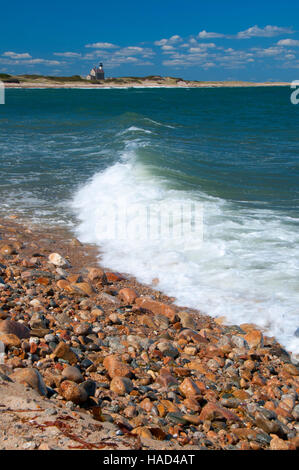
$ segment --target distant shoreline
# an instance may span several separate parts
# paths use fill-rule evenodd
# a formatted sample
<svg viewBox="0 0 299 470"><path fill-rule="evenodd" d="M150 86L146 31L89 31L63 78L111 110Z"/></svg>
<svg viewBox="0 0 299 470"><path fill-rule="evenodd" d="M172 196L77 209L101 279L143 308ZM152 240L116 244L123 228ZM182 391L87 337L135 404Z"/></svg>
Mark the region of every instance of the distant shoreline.
<svg viewBox="0 0 299 470"><path fill-rule="evenodd" d="M118 89L127 88L206 88L239 87L262 87L285 86L291 86L290 82L258 82L236 81L190 81L178 79L160 77L159 79L137 78L123 77L115 79L107 79L101 83L93 83L83 79L76 81L72 79L68 81L67 77L54 77L46 78L39 79L20 79L19 83L12 80L3 80L5 88L40 89L45 89L49 88L54 89L109 89L114 88ZM16 76L17 81L20 78Z"/></svg>

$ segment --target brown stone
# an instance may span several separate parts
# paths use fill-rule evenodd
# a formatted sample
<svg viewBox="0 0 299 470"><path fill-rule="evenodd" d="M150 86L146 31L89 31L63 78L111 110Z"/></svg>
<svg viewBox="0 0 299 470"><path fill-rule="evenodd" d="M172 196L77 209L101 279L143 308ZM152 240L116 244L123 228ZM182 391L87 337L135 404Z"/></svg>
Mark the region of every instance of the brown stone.
<svg viewBox="0 0 299 470"><path fill-rule="evenodd" d="M88 399L88 395L85 389L74 382L69 380L64 380L60 385L59 391L62 396L68 401L72 401L74 403L79 405L80 404L84 403Z"/></svg>
<svg viewBox="0 0 299 470"><path fill-rule="evenodd" d="M117 394L118 395L125 395L130 393L133 389L133 383L128 377L114 376L110 384L110 390Z"/></svg>
<svg viewBox="0 0 299 470"><path fill-rule="evenodd" d="M10 334L0 333L0 339L7 348L14 347L18 347L21 345L21 341L16 335L12 334Z"/></svg>
<svg viewBox="0 0 299 470"><path fill-rule="evenodd" d="M194 318L194 316L187 312L183 311L178 313L178 317L180 318L181 325L185 328L196 329L196 322Z"/></svg>
<svg viewBox="0 0 299 470"><path fill-rule="evenodd" d="M67 361L71 364L75 364L77 361L77 357L76 355L65 342L61 341L57 346L53 352L51 356L53 357L51 358L59 358L63 359Z"/></svg>
<svg viewBox="0 0 299 470"><path fill-rule="evenodd" d="M153 405L152 401L148 398L146 398L140 402L139 405L141 408L147 412L150 412L153 406Z"/></svg>
<svg viewBox="0 0 299 470"><path fill-rule="evenodd" d="M88 272L88 276L87 276L89 280L93 281L95 280L101 282L102 284L106 284L107 280L105 272L99 268L91 267L93 268L89 268Z"/></svg>
<svg viewBox="0 0 299 470"><path fill-rule="evenodd" d="M120 281L124 279L124 277L117 273L111 272L106 272L106 278L109 283L112 283Z"/></svg>
<svg viewBox="0 0 299 470"><path fill-rule="evenodd" d="M178 381L177 380L171 373L170 369L168 368L161 368L160 371L159 375L157 376L156 381L158 383L164 387L168 387L172 385L177 385Z"/></svg>
<svg viewBox="0 0 299 470"><path fill-rule="evenodd" d="M270 443L270 449L273 450L290 450L291 446L292 447L291 443L288 442L281 439L276 436L271 435L273 437Z"/></svg>
<svg viewBox="0 0 299 470"><path fill-rule="evenodd" d="M92 296L91 295L95 292L92 286L87 282L78 282L80 283L75 283L71 284L72 289L82 295Z"/></svg>
<svg viewBox="0 0 299 470"><path fill-rule="evenodd" d="M193 380L189 378L185 378L184 380L179 387L180 392L187 398L192 397L197 397L201 396L201 391Z"/></svg>
<svg viewBox="0 0 299 470"><path fill-rule="evenodd" d="M289 374L293 376L298 376L299 374L299 368L293 364L289 363L287 363L283 365L283 370Z"/></svg>
<svg viewBox="0 0 299 470"><path fill-rule="evenodd" d="M219 419L224 419L228 421L239 422L240 418L234 413L220 406L216 403L212 402L208 402L203 408L200 415L200 419L203 421L210 420L208 421L213 421Z"/></svg>
<svg viewBox="0 0 299 470"><path fill-rule="evenodd" d="M16 336L20 339L29 338L30 336L30 330L23 324L19 322L17 322L13 320L5 319L0 322L0 333L11 334L15 335Z"/></svg>
<svg viewBox="0 0 299 470"><path fill-rule="evenodd" d="M43 379L37 369L33 368L18 368L9 376L12 380L29 386L35 390L41 395L46 396L47 394L47 389Z"/></svg>
<svg viewBox="0 0 299 470"><path fill-rule="evenodd" d="M164 315L169 318L169 319L172 323L176 322L178 318L176 313L174 309L168 305L154 300L149 297L140 297L135 300L135 303L136 307L152 312L159 315Z"/></svg>
<svg viewBox="0 0 299 470"><path fill-rule="evenodd" d="M63 370L62 375L62 376L64 379L72 381L76 383L80 383L83 382L84 378L80 371L77 367L73 366L68 366Z"/></svg>
<svg viewBox="0 0 299 470"><path fill-rule="evenodd" d="M121 377L126 377L131 378L132 376L132 371L131 367L127 364L121 361L117 355L108 355L110 356L106 356L103 362L103 365L107 371L111 379L118 376Z"/></svg>
<svg viewBox="0 0 299 470"><path fill-rule="evenodd" d="M119 298L125 303L129 305L133 304L136 298L138 297L136 292L134 289L130 288L122 288L118 293Z"/></svg>
<svg viewBox="0 0 299 470"><path fill-rule="evenodd" d="M258 330L251 330L243 337L251 348L263 347L264 341L262 332Z"/></svg>
<svg viewBox="0 0 299 470"><path fill-rule="evenodd" d="M16 251L12 245L6 244L2 244L0 247L0 254L4 255L8 255L9 256L16 253Z"/></svg>

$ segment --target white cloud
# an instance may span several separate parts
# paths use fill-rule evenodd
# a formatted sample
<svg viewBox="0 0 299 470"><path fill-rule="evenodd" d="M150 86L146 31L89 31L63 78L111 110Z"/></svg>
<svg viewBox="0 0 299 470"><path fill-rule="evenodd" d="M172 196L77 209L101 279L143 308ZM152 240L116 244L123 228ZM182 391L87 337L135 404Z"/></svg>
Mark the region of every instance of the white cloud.
<svg viewBox="0 0 299 470"><path fill-rule="evenodd" d="M299 46L299 40L287 39L283 39L279 41L278 41L277 45L282 46Z"/></svg>
<svg viewBox="0 0 299 470"><path fill-rule="evenodd" d="M198 38L202 39L219 38L225 37L225 35L220 33L210 32L208 32L204 30L198 34Z"/></svg>
<svg viewBox="0 0 299 470"><path fill-rule="evenodd" d="M178 35L174 35L167 39L162 39L158 41L156 41L153 43L157 46L159 46L172 45L182 41L182 38Z"/></svg>
<svg viewBox="0 0 299 470"><path fill-rule="evenodd" d="M237 34L237 38L241 39L245 39L253 37L271 37L282 34L292 34L293 32L291 28L281 27L276 26L268 25L263 28L261 28L256 25L252 27L251 27L246 30L242 31Z"/></svg>
<svg viewBox="0 0 299 470"><path fill-rule="evenodd" d="M282 53L283 51L283 49L275 46L267 48L252 48L251 50L259 57L267 57L276 56Z"/></svg>
<svg viewBox="0 0 299 470"><path fill-rule="evenodd" d="M118 46L110 43L104 42L96 42L98 43L94 43L85 45L86 48L106 49L112 49L120 47Z"/></svg>
<svg viewBox="0 0 299 470"><path fill-rule="evenodd" d="M8 57L12 59L30 59L32 58L30 54L28 53L17 53L10 51L6 51L8 52L4 52L3 55L4 57Z"/></svg>
<svg viewBox="0 0 299 470"><path fill-rule="evenodd" d="M62 53L53 53L53 55L58 56L69 58L76 58L81 57L81 54L80 53L70 52L66 52Z"/></svg>

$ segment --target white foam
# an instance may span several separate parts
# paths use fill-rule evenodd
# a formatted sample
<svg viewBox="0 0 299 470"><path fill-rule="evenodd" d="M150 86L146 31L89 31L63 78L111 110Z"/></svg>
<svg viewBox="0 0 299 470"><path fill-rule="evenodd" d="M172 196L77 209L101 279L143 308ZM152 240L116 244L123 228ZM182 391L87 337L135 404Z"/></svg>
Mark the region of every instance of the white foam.
<svg viewBox="0 0 299 470"><path fill-rule="evenodd" d="M299 303L298 264L299 235L292 218L283 218L269 210L252 211L241 209L230 203L204 194L193 194L168 189L135 160L134 149L125 153L122 161L97 174L76 193L72 205L79 219L77 234L80 240L98 244L101 248L103 265L112 269L133 274L142 282L149 283L155 278L159 278L158 288L176 299L177 304L198 309L212 316L225 316L229 322L238 324L252 322L265 329L267 334L275 336L287 350L299 356L299 339L293 335L299 325L298 308ZM109 239L104 229L111 218L111 208L116 205L123 205L127 207L156 205L162 202L171 210L180 202L190 202L200 200L203 206L204 227L204 243L197 239L187 243L182 240L141 240Z"/></svg>

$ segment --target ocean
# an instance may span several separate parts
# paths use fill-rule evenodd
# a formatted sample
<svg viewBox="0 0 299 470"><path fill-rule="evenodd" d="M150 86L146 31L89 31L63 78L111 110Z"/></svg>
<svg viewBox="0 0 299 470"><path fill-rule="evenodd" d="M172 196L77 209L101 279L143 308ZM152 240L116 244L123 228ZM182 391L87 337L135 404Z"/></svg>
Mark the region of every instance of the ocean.
<svg viewBox="0 0 299 470"><path fill-rule="evenodd" d="M0 215L19 214L20 219L51 225L67 226L82 241L98 244L101 249L101 264L114 270L134 275L139 281L150 284L156 279L158 289L175 298L177 304L197 309L214 317L225 317L228 324L256 323L270 336L274 336L289 351L299 358L299 213L299 172L298 107L291 104L289 87L258 87L252 88L151 89L140 88L118 89L12 89L6 90L6 104L0 107ZM145 217L149 210L157 214L161 206L164 216L170 213L173 226L181 226L180 208L196 207L201 209L201 229L188 236L147 236L143 228L149 222ZM127 208L130 223L137 220L130 237L108 231L119 208Z"/></svg>

